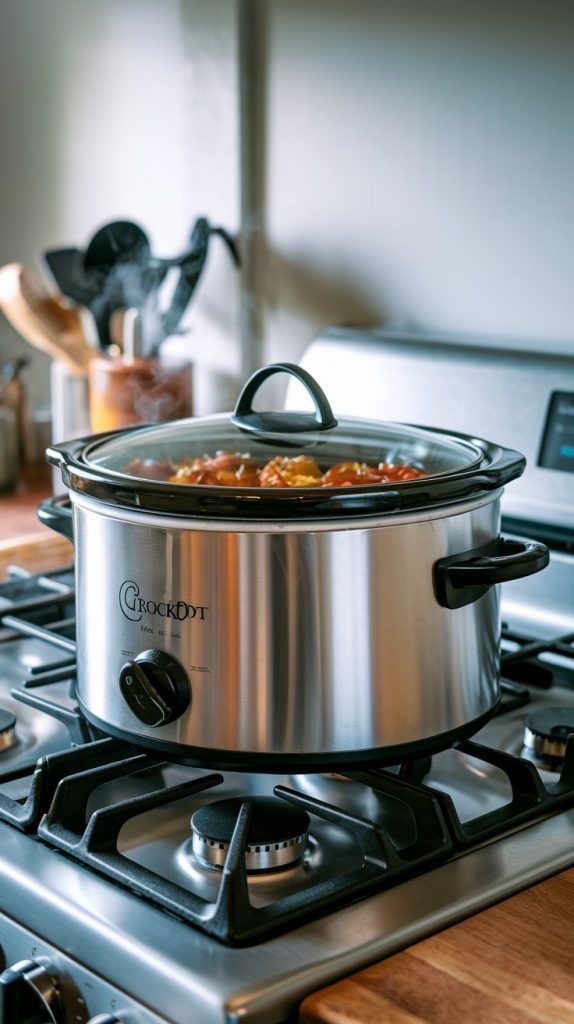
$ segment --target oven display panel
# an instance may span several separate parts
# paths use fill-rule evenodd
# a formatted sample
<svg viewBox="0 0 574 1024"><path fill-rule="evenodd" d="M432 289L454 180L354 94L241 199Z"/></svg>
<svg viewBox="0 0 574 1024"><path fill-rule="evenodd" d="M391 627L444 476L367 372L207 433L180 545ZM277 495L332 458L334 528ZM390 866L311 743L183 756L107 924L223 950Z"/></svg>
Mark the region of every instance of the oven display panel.
<svg viewBox="0 0 574 1024"><path fill-rule="evenodd" d="M538 461L538 465L547 468L569 472L574 472L574 392L561 392L557 391L552 393L545 424Z"/></svg>

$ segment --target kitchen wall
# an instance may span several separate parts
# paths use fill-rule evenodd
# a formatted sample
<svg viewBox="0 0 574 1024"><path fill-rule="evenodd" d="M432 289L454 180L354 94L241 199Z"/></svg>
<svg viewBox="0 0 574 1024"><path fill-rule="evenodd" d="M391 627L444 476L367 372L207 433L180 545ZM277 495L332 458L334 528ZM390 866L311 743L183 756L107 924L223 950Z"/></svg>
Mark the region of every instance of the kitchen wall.
<svg viewBox="0 0 574 1024"><path fill-rule="evenodd" d="M268 306L264 357L297 356L324 323L400 321L426 331L464 333L502 339L509 346L553 348L574 353L574 291L571 280L574 263L574 138L571 128L574 105L574 8L571 4L480 0L320 0L270 0L266 4L265 162L261 209L266 251L262 262L262 285Z"/></svg>
<svg viewBox="0 0 574 1024"><path fill-rule="evenodd" d="M29 260L46 245L83 244L97 225L114 217L131 217L145 226L159 255L182 250L193 218L203 212L233 230L242 229L245 262L243 290L222 249L215 245L186 326L192 330L182 342L197 363L198 412L229 406L240 378L252 367L272 358L298 359L309 340L326 324L400 322L422 330L503 339L504 345L573 351L574 292L569 281L574 253L574 141L571 124L574 101L574 6L560 2L469 0L119 0L20 0L2 5L0 213L0 261ZM32 383L36 402L47 402L47 359L37 356ZM27 348L0 322L1 356Z"/></svg>

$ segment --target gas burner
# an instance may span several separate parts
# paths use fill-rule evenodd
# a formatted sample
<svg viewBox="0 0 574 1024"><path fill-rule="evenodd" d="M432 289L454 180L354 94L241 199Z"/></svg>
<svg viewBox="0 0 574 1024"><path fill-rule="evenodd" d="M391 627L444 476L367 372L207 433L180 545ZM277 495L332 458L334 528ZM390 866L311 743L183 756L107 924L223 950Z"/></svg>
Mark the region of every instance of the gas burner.
<svg viewBox="0 0 574 1024"><path fill-rule="evenodd" d="M251 808L251 813L245 859L247 871L268 871L284 868L294 863L303 855L307 840L310 820L307 813L277 798L255 796L247 799L235 798L224 799L203 805L191 817L193 853L206 865L223 868L233 833L242 805L247 802Z"/></svg>
<svg viewBox="0 0 574 1024"><path fill-rule="evenodd" d="M17 741L15 728L16 724L16 716L11 712L6 709L0 707L0 754L14 747Z"/></svg>
<svg viewBox="0 0 574 1024"><path fill-rule="evenodd" d="M549 707L537 709L529 714L525 720L522 756L534 763L537 767L551 771L559 771L563 762L567 740L569 735L574 732L574 709L570 707Z"/></svg>

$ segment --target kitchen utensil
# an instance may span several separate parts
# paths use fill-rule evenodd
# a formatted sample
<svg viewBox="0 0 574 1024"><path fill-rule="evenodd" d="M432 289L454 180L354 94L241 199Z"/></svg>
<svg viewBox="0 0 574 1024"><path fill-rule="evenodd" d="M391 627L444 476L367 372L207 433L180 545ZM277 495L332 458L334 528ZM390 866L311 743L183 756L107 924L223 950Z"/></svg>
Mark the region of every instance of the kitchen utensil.
<svg viewBox="0 0 574 1024"><path fill-rule="evenodd" d="M109 223L98 229L88 244L83 259L83 264L86 271L93 271L105 274L111 270L115 265L123 261L137 261L143 263L148 263L150 250L149 241L143 229L133 222L127 221L116 221Z"/></svg>
<svg viewBox="0 0 574 1024"><path fill-rule="evenodd" d="M83 252L75 248L48 251L43 254L43 262L49 274L63 294L89 309L95 321L100 347L107 348L117 341L112 329L112 318L116 312L143 302L153 283L147 268L149 263L149 242L142 228L130 221L116 221L105 225L97 230Z"/></svg>
<svg viewBox="0 0 574 1024"><path fill-rule="evenodd" d="M499 500L503 485L521 474L525 461L519 453L464 435L349 418L336 423L328 402L313 378L298 366L279 364L259 370L245 387L233 414L122 432L52 447L48 454L71 489L78 584L78 698L88 719L107 732L186 761L270 770L305 766L306 771L377 760L392 763L445 746L477 729L498 703L499 597L493 584L537 572L549 556L543 544L508 542L499 536ZM407 481L354 487L226 487L177 484L169 464L219 450L246 452L265 462L277 453L314 455L321 465L353 460L420 463L429 475ZM315 407L314 413L254 412L253 399L262 381L283 370L306 385Z"/></svg>
<svg viewBox="0 0 574 1024"><path fill-rule="evenodd" d="M97 233L87 250L84 261L85 267L101 270L107 268L109 275L106 289L109 295L118 278L123 286L125 305L139 306L141 313L142 354L156 358L161 342L176 331L198 283L207 257L209 240L212 235L218 235L223 239L236 265L240 263L238 252L233 240L223 228L212 226L206 218L201 217L196 220L190 236L190 248L184 255L173 258L152 258L147 238L141 229L129 222L112 223ZM158 306L158 292L170 268L178 268L180 273L168 310L161 312Z"/></svg>
<svg viewBox="0 0 574 1024"><path fill-rule="evenodd" d="M83 255L78 249L69 248L61 250L54 250L43 253L39 260L41 275L48 291L62 305L69 305L65 300L71 300L77 308L84 337L91 347L101 347L96 323L87 305L94 296L94 286L86 277L83 270Z"/></svg>
<svg viewBox="0 0 574 1024"><path fill-rule="evenodd" d="M126 310L122 308L118 308L112 313L110 319L110 334L112 345L116 347L118 351L114 354L117 354L123 350L124 338L124 321Z"/></svg>
<svg viewBox="0 0 574 1024"><path fill-rule="evenodd" d="M118 311L133 307L140 308L146 305L153 318L153 308L157 302L157 290L164 275L149 270L149 244L142 230L129 222L115 222L100 229L87 247L84 259L84 269L98 287L97 293L90 302L90 308L96 322L102 347L108 348L115 340L111 328L111 319Z"/></svg>
<svg viewBox="0 0 574 1024"><path fill-rule="evenodd" d="M201 275L207 256L210 235L217 235L223 239L236 266L240 266L240 258L234 242L229 234L222 227L213 227L206 218L200 218L195 222L190 239L191 250L184 256L174 261L160 261L163 267L177 265L180 269L180 276L172 297L170 308L162 315L163 337L168 337L176 331L183 315L192 297ZM157 344L151 354L157 354Z"/></svg>
<svg viewBox="0 0 574 1024"><path fill-rule="evenodd" d="M79 372L85 371L94 353L84 338L77 310L64 308L46 293L41 280L34 271L17 263L4 266L0 271L0 307L12 325L30 344L56 359L64 361L72 371Z"/></svg>
<svg viewBox="0 0 574 1024"><path fill-rule="evenodd" d="M142 355L141 345L142 341L141 334L141 315L136 307L123 311L122 324L122 350L124 361L129 362Z"/></svg>
<svg viewBox="0 0 574 1024"><path fill-rule="evenodd" d="M62 293L90 310L96 322L100 345L105 348L118 343L117 318L124 309L136 306L142 313L142 342L145 355L156 357L162 341L176 331L197 284L205 263L210 235L218 235L224 240L236 265L239 265L239 256L234 242L224 228L212 226L205 218L198 218L191 233L189 250L181 256L173 258L158 258L152 256L147 235L140 226L130 221L114 221L98 229L88 244L85 253L73 248L44 252L42 259L49 275ZM159 308L159 291L169 269L178 267L181 272L168 309L162 312Z"/></svg>
<svg viewBox="0 0 574 1024"><path fill-rule="evenodd" d="M50 250L43 253L41 257L42 269L57 292L71 299L79 305L88 306L97 292L97 288L92 279L85 274L83 264L83 254L78 248L67 248L56 250Z"/></svg>

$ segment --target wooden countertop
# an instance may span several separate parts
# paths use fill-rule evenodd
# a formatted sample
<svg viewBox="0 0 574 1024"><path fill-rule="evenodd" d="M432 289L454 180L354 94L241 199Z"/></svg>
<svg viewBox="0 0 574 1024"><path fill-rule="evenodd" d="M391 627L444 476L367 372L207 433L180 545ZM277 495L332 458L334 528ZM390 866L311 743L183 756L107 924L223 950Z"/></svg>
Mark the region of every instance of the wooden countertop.
<svg viewBox="0 0 574 1024"><path fill-rule="evenodd" d="M574 868L535 886L307 998L300 1008L299 1024L495 1024L574 1024L574 945L571 932L574 906Z"/></svg>
<svg viewBox="0 0 574 1024"><path fill-rule="evenodd" d="M5 578L8 565L15 563L31 571L42 572L71 562L73 553L71 544L42 524L37 516L37 505L52 494L51 472L48 466L28 467L20 475L15 492L0 495L0 581Z"/></svg>
<svg viewBox="0 0 574 1024"><path fill-rule="evenodd" d="M52 484L50 468L42 465L26 467L19 475L16 490L12 492L0 494L0 541L45 529L37 518L36 510L39 502L51 495L52 491Z"/></svg>

